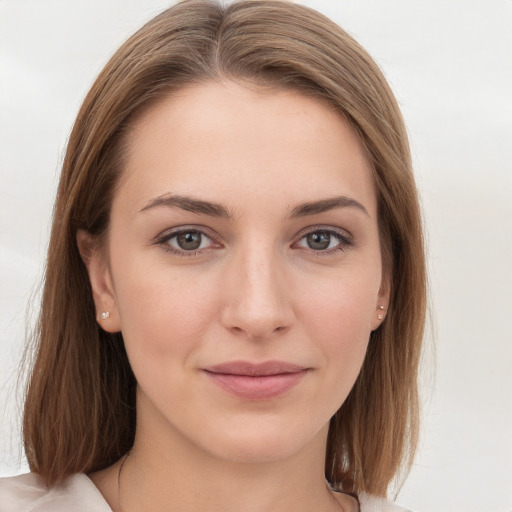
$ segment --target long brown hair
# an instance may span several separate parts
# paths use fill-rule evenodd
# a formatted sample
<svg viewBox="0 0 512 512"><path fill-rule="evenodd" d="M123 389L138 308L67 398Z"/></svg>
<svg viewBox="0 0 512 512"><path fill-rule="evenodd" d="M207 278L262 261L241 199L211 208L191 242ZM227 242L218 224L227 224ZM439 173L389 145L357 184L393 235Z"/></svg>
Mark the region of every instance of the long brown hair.
<svg viewBox="0 0 512 512"><path fill-rule="evenodd" d="M417 375L426 309L426 281L421 219L406 134L400 111L383 75L368 54L336 24L311 9L285 1L247 0L223 6L208 0L185 0L152 19L119 49L99 75L81 107L68 143L57 195L47 263L41 311L35 339L37 343L35 362L28 387L23 424L25 449L31 470L41 474L50 486L75 472L92 472L111 465L132 446L135 432L135 379L128 362L121 333L111 335L98 327L88 276L76 245L77 229L85 229L100 242L108 226L111 203L126 154L126 133L142 110L177 89L193 83L227 79L248 81L272 87L291 88L329 102L349 121L362 140L372 163L378 198L380 234L384 265L390 278L391 296L385 321L372 335L361 372L348 398L330 422L325 472L331 484L348 492L364 491L383 496L399 469L410 465L417 441L418 423Z"/></svg>

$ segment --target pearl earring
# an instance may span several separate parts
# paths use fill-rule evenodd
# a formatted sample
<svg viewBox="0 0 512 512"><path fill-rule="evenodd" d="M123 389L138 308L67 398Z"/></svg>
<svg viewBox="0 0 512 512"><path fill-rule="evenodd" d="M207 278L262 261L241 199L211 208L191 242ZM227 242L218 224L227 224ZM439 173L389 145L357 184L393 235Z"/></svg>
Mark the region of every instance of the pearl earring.
<svg viewBox="0 0 512 512"><path fill-rule="evenodd" d="M377 317L379 320L383 320L384 316L383 314L378 314ZM378 309L382 311L385 309L384 306L385 305L380 305L379 304Z"/></svg>
<svg viewBox="0 0 512 512"><path fill-rule="evenodd" d="M101 313L101 319L104 320L108 318L109 318L110 314L108 311L106 311Z"/></svg>

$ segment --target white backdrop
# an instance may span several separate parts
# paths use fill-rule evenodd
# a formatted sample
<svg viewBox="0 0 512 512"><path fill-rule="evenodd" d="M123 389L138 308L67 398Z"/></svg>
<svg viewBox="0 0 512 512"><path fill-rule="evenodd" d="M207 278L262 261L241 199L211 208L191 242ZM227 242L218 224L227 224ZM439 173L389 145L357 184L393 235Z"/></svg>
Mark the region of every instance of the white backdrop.
<svg viewBox="0 0 512 512"><path fill-rule="evenodd" d="M327 14L357 38L380 63L401 104L408 125L427 226L434 331L429 334L425 370L423 434L417 460L397 501L419 512L512 512L512 11L511 0L310 0L306 4ZM67 136L83 96L110 55L131 32L170 3L162 0L0 0L0 409L0 476L25 471L20 451L16 383L18 360L23 343L29 297L36 293L41 276L54 193Z"/></svg>

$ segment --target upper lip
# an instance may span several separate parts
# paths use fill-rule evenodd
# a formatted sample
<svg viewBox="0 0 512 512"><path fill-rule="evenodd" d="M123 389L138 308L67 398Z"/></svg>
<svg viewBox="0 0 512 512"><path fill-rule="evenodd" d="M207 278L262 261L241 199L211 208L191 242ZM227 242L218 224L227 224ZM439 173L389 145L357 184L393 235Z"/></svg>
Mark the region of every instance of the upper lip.
<svg viewBox="0 0 512 512"><path fill-rule="evenodd" d="M273 360L259 363L255 363L246 361L237 361L227 362L204 368L204 370L213 373L247 376L265 376L289 373L295 373L307 370L306 367L282 361Z"/></svg>

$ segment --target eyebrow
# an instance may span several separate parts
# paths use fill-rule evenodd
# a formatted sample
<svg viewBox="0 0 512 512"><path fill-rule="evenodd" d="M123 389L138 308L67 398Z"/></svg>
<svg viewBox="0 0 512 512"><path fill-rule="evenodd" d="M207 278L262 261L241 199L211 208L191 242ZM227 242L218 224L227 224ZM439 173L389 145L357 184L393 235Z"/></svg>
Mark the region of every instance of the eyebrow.
<svg viewBox="0 0 512 512"><path fill-rule="evenodd" d="M292 209L289 215L290 218L295 218L312 215L323 213L338 208L352 207L358 209L369 216L369 214L365 207L359 202L352 198L345 196L337 196L331 198L323 199L318 201L308 202L298 205Z"/></svg>
<svg viewBox="0 0 512 512"><path fill-rule="evenodd" d="M178 208L194 213L223 218L232 218L232 214L223 206L217 203L197 199L185 196L169 194L164 194L149 201L139 212L143 212L157 207ZM362 204L354 199L346 196L338 196L316 201L302 203L294 207L290 212L288 218L298 218L323 213L334 209L341 208L352 207L358 209L369 216L368 212Z"/></svg>
<svg viewBox="0 0 512 512"><path fill-rule="evenodd" d="M164 194L166 195L159 196L149 201L139 212L143 212L158 207L178 208L195 213L214 217L231 218L232 216L225 207L219 204L184 196L169 194Z"/></svg>

